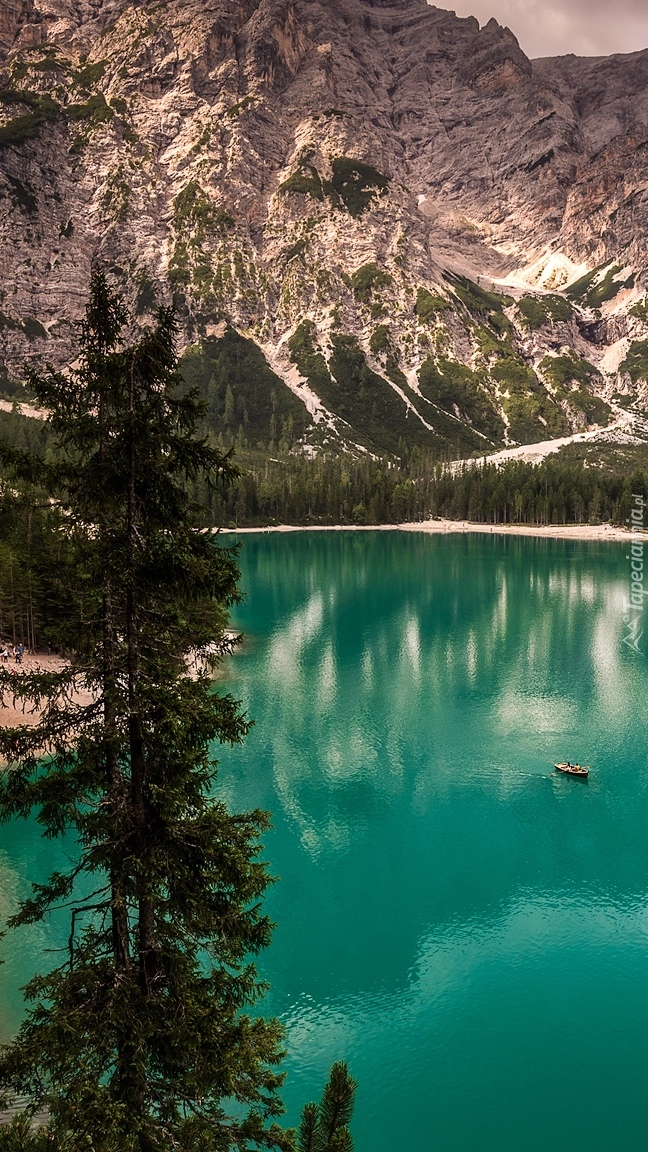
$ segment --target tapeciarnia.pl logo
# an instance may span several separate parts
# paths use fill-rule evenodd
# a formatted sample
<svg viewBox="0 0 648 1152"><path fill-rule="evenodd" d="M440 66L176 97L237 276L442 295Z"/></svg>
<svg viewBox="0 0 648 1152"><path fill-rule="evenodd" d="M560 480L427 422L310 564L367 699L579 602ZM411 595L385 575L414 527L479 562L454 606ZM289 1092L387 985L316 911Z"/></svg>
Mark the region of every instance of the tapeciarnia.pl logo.
<svg viewBox="0 0 648 1152"><path fill-rule="evenodd" d="M626 630L622 643L638 653L642 651L640 643L644 633L644 613L648 588L645 587L644 541L635 536L632 541L630 553L626 557L630 562L630 572L631 578L629 599L624 602L624 614L623 618ZM631 532L640 534L644 532L645 508L645 499L642 495L633 494L634 505L631 511L630 520Z"/></svg>

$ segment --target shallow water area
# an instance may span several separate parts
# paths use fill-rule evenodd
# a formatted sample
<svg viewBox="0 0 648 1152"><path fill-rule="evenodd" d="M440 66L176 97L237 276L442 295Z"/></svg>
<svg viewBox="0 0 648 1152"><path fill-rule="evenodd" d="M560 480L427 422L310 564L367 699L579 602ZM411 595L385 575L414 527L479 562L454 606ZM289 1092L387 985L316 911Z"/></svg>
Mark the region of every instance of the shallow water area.
<svg viewBox="0 0 648 1152"><path fill-rule="evenodd" d="M225 667L225 682L256 722L244 748L221 751L220 793L234 808L267 807L274 815L264 854L281 880L270 892L267 906L279 927L260 967L273 986L265 1008L279 1015L287 1026L287 1120L296 1123L301 1104L318 1096L332 1060L347 1059L359 1085L354 1132L357 1151L390 1152L406 1147L452 1152L639 1149L645 1142L645 1083L648 1070L648 703L646 658L623 646L623 601L627 593L626 546L481 536L430 536L383 531L245 536L241 562L247 599L233 622L247 634L244 645ZM10 902L57 862L51 845L41 846L34 828L0 831L0 901ZM0 970L0 1029L14 1025L19 1009L16 988L61 933L56 925L10 946L9 964ZM557 777L552 765L563 758L592 765L589 782Z"/></svg>

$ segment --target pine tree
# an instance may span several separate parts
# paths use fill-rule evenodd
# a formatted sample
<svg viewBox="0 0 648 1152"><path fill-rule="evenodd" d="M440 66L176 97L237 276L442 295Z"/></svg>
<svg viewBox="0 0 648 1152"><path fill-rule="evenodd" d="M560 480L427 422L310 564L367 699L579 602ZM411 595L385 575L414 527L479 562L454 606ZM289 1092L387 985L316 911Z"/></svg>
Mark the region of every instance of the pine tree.
<svg viewBox="0 0 648 1152"><path fill-rule="evenodd" d="M49 578L67 607L58 628L74 658L63 671L10 675L0 670L0 684L42 711L37 726L0 731L0 820L24 818L35 812L45 836L76 841L74 865L35 889L10 922L12 928L39 921L63 905L70 914L69 945L58 968L29 982L26 1015L17 1037L0 1055L0 1088L6 1096L26 1098L25 1116L44 1113L48 1121L34 1145L70 1152L152 1152L292 1147L292 1135L278 1126L282 1031L277 1022L245 1014L263 990L250 957L268 945L271 927L259 904L270 881L259 855L265 813L230 814L217 797L213 741L238 743L249 727L233 698L213 692L211 666L226 649L225 612L238 599L236 554L195 528L197 513L186 492L201 477L213 484L232 479L232 464L195 435L202 408L178 376L173 312L161 310L154 328L122 343L127 314L101 272L94 272L78 367L69 374L32 375L30 385L58 443L53 463L5 450L5 464L40 484L58 517L58 532L65 540ZM27 1146L23 1119L0 1136L5 1148Z"/></svg>
<svg viewBox="0 0 648 1152"><path fill-rule="evenodd" d="M298 1138L298 1152L353 1152L353 1141L349 1127L353 1114L357 1082L350 1076L346 1062L336 1062L332 1067L320 1104L310 1103L303 1108Z"/></svg>

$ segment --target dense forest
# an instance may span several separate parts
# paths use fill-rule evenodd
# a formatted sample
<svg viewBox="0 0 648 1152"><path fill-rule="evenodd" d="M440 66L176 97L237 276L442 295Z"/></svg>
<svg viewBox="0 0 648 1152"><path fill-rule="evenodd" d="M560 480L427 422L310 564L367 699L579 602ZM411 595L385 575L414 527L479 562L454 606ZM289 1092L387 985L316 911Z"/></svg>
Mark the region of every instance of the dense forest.
<svg viewBox="0 0 648 1152"><path fill-rule="evenodd" d="M632 492L648 495L648 447L588 454L570 448L548 458L539 466L513 460L502 466L466 464L454 471L435 455L418 448L399 458L329 453L306 456L277 443L272 454L234 445L230 447L240 475L226 490L194 485L190 495L204 508L201 517L205 527L251 527L277 524L308 525L343 524L362 525L416 522L436 517L494 524L625 524L629 516ZM57 627L66 592L57 585L55 556L65 545L57 514L34 486L9 484L3 483L0 505L0 636L5 641L33 646L60 643ZM56 450L46 424L15 412L0 412L0 443L51 457Z"/></svg>
<svg viewBox="0 0 648 1152"><path fill-rule="evenodd" d="M243 453L238 457L241 475L229 493L195 493L209 505L215 525L258 526L276 523L299 524L378 524L420 521L435 517L495 524L517 523L534 525L624 523L628 520L632 492L648 493L648 466L641 465L629 470L619 466L602 469L588 467L579 459L554 455L538 466L513 460L503 465L467 465L455 472L432 456L414 450L405 461L321 455L312 459L291 455L260 460Z"/></svg>
<svg viewBox="0 0 648 1152"><path fill-rule="evenodd" d="M596 452L570 447L536 465L514 460L498 466L486 464L451 466L437 455L416 447L399 457L352 456L338 451L306 456L275 441L263 451L250 449L218 434L219 447L229 448L241 474L227 492L194 487L193 495L206 509L205 523L224 526L259 526L275 523L308 524L343 523L364 525L418 521L437 517L486 523L567 524L626 523L633 491L648 491L648 445L619 450L596 445ZM55 450L46 424L15 412L0 412L0 443L51 457ZM8 505L5 489L3 519L14 524L27 498L23 492L20 502L15 491ZM207 423L204 430L216 440Z"/></svg>

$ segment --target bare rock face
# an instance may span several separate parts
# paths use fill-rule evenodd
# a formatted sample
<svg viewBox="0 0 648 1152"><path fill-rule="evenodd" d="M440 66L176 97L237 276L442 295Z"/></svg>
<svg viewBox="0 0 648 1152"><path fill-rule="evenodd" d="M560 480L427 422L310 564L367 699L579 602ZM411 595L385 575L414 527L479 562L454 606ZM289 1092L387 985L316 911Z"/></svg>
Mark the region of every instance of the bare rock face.
<svg viewBox="0 0 648 1152"><path fill-rule="evenodd" d="M648 215L648 52L599 60L527 60L512 32L492 20L485 26L417 0L186 0L149 4L123 0L10 0L0 3L0 319L5 373L14 377L26 359L64 363L75 351L75 324L83 309L92 261L102 261L143 319L159 302L175 300L187 343L209 338L225 321L260 345L275 369L310 410L331 413L331 431L354 442L354 421L339 397L355 378L341 351L343 339L404 410L407 431L447 445L460 430L463 448L545 437L608 418L585 398L604 392L607 356L633 307L632 335L641 340Z"/></svg>

